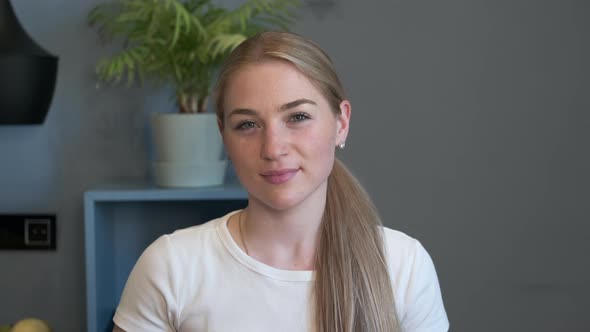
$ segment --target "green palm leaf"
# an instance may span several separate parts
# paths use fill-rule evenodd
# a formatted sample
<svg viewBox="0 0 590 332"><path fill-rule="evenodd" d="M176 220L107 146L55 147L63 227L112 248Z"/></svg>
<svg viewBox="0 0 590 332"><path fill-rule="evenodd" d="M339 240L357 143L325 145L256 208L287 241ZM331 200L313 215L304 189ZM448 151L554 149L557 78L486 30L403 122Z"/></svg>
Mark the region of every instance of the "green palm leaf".
<svg viewBox="0 0 590 332"><path fill-rule="evenodd" d="M97 74L99 79L106 82L119 83L126 79L127 85L143 81L147 78L157 83L174 83L177 95L197 95L201 98L206 98L210 91L214 73L224 58L230 52L248 37L263 30L278 29L286 30L295 20L294 10L298 5L298 0L249 0L232 10L215 5L212 0L117 0L96 5L88 14L88 23L97 27L99 35L106 41L121 44L121 50L114 55L103 58L97 65Z"/></svg>

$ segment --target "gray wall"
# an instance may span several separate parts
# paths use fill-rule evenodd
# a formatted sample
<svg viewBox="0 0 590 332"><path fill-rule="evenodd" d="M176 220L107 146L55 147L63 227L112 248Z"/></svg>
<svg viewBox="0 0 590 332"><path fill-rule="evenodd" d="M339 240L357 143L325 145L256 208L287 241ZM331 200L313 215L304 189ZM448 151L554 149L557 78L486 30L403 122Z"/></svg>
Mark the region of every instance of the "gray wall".
<svg viewBox="0 0 590 332"><path fill-rule="evenodd" d="M296 30L316 40L333 57L353 104L352 132L345 151L340 154L370 191L387 225L403 231L421 240L435 261L453 331L587 331L590 321L582 311L590 306L589 226L590 206L589 105L590 5L583 0L447 1L374 1L335 0L333 7L323 14L308 6ZM47 318L58 331L83 331L85 324L82 193L93 185L123 179L148 177L149 143L147 112L168 109L166 95L152 89L95 89L92 65L106 51L84 22L85 14L95 1L49 1L21 0L12 2L24 26L38 42L61 58L57 89L46 123L38 127L0 126L0 212L54 212L58 213L58 252L0 252L0 324L30 315Z"/></svg>

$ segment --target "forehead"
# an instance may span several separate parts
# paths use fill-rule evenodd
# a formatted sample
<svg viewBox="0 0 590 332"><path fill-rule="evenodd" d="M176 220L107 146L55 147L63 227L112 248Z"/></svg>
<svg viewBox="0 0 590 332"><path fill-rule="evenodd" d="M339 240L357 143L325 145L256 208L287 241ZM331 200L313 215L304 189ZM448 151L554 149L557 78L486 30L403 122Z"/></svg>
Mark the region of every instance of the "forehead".
<svg viewBox="0 0 590 332"><path fill-rule="evenodd" d="M327 103L319 91L311 81L291 63L279 60L263 60L265 61L247 64L238 69L229 79L226 88L224 99L224 105L226 110L236 107L276 107L288 102L299 99L304 98L312 100L318 103Z"/></svg>

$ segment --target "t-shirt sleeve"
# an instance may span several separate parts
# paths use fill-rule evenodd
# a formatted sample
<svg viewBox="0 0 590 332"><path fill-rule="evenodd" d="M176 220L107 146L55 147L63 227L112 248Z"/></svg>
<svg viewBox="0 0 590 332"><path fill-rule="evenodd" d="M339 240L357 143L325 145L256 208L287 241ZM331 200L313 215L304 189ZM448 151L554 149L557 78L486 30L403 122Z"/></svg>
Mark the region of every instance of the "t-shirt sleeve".
<svg viewBox="0 0 590 332"><path fill-rule="evenodd" d="M151 244L142 254L131 271L123 292L113 320L119 327L128 332L152 332L175 331L176 311L176 296L175 287L178 283L175 279L173 258L170 252L170 245L168 236L164 235Z"/></svg>
<svg viewBox="0 0 590 332"><path fill-rule="evenodd" d="M400 322L402 331L407 332L446 332L449 328L449 323L443 303L439 282L432 259L422 245L416 240L414 254L409 281L407 287L405 301L405 312Z"/></svg>

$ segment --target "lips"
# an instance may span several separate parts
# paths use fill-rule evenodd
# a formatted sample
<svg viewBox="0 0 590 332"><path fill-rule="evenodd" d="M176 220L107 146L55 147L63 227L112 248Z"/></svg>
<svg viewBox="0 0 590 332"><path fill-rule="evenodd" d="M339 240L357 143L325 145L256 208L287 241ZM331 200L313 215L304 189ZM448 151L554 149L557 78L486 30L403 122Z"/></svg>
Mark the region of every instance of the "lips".
<svg viewBox="0 0 590 332"><path fill-rule="evenodd" d="M281 184L287 182L295 176L299 169L281 169L277 170L271 170L260 173L264 180L272 184Z"/></svg>

